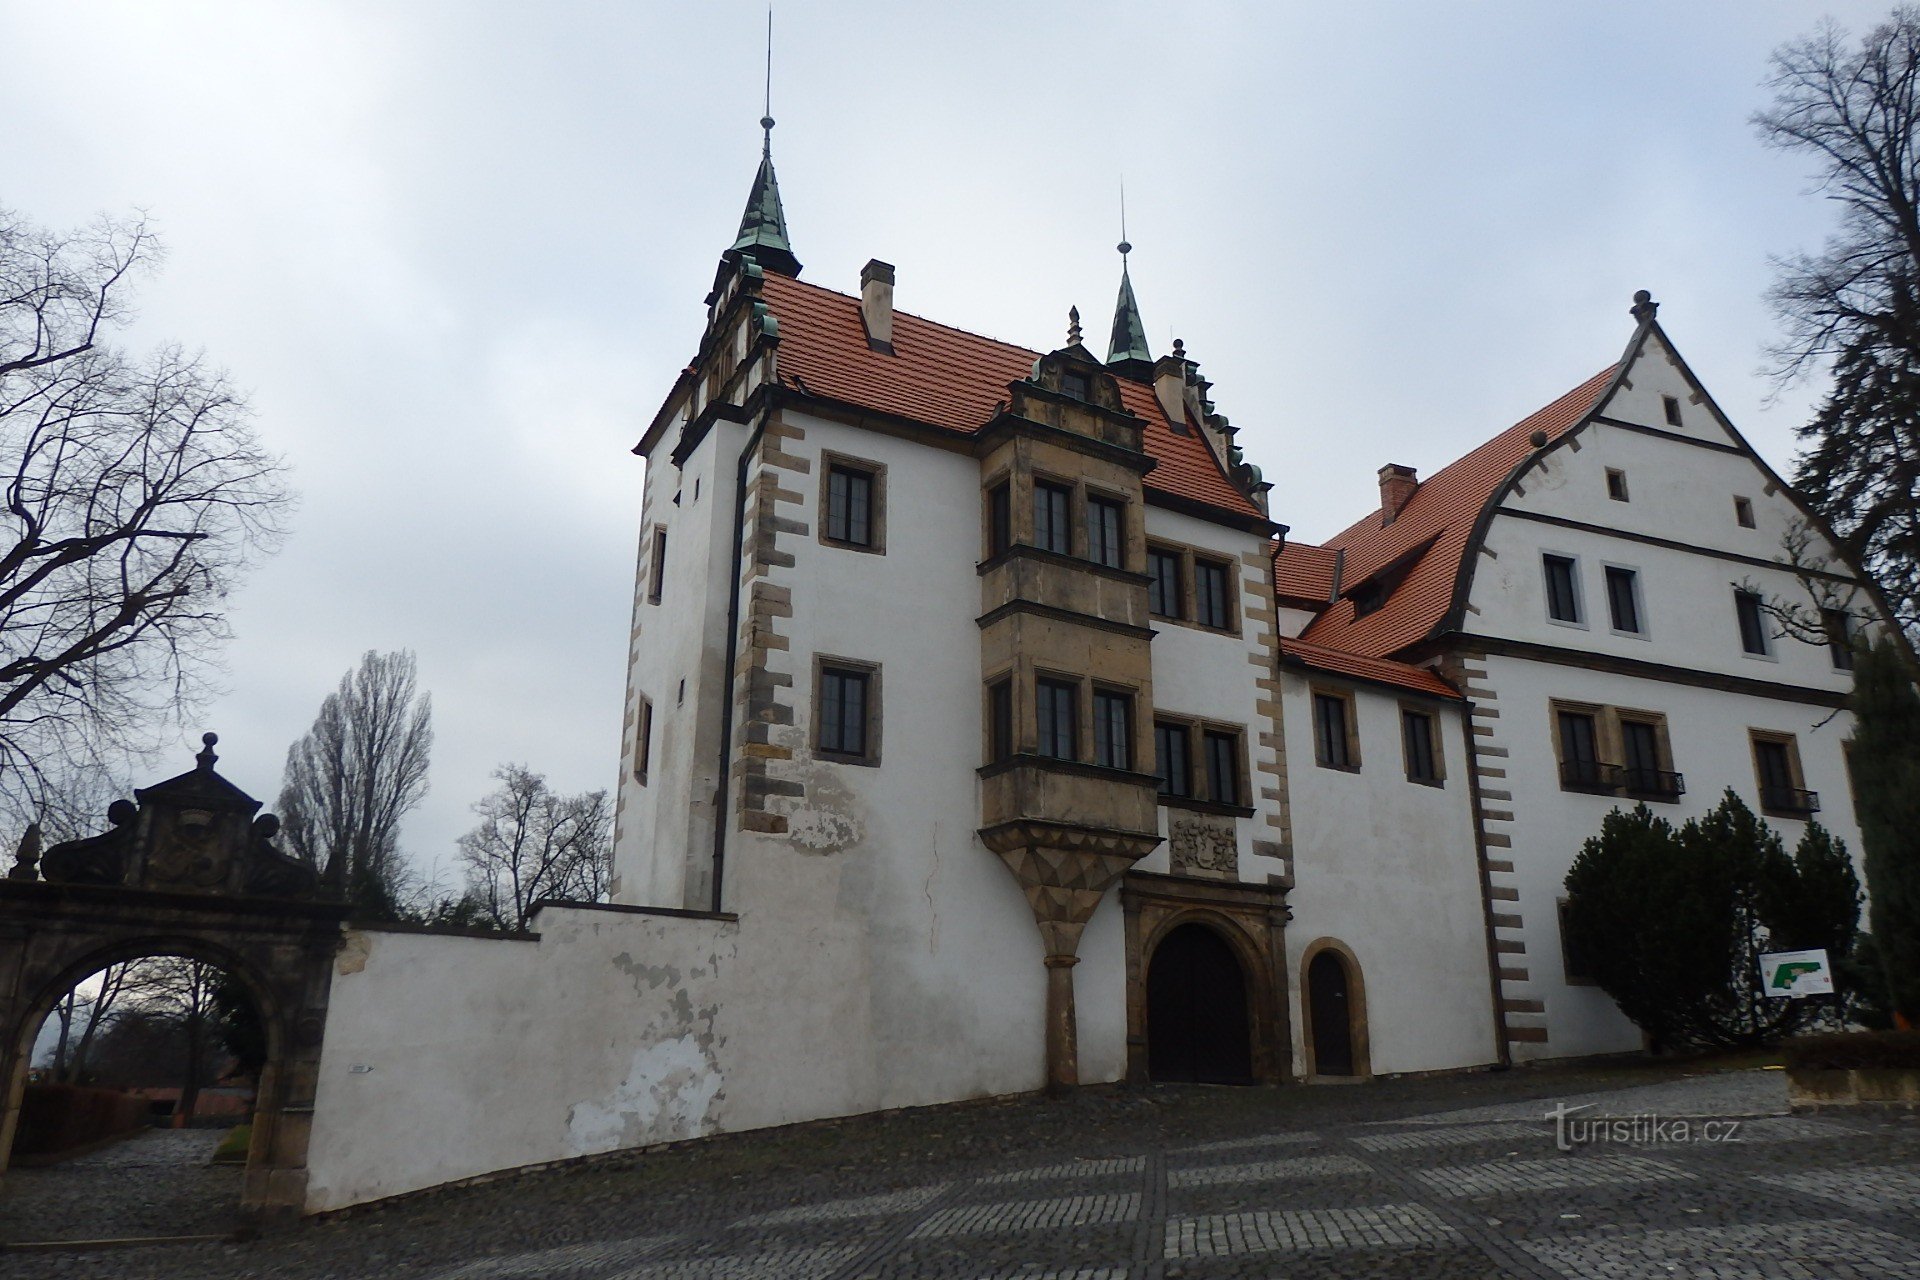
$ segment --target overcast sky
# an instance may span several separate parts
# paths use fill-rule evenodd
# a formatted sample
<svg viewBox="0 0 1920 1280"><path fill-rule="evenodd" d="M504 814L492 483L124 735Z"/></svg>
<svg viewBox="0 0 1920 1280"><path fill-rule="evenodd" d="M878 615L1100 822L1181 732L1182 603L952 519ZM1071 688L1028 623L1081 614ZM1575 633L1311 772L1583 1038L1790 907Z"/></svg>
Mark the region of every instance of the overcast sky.
<svg viewBox="0 0 1920 1280"><path fill-rule="evenodd" d="M271 804L286 748L365 649L412 648L435 707L432 793L405 828L409 851L444 864L497 763L524 760L567 791L614 786L642 464L628 452L697 341L716 256L731 242L758 155L765 6L758 3L0 3L0 201L47 225L147 208L172 252L129 339L201 345L249 391L266 441L289 459L303 499L290 541L233 602L228 692L194 725L220 731L224 773ZM1103 341L1117 283L1118 189L1125 180L1134 280L1156 355L1181 336L1274 488L1274 515L1305 540L1323 538L1377 502L1375 468L1392 460L1430 471L1615 360L1627 338L1632 290L1652 289L1671 335L1736 424L1782 469L1813 389L1778 396L1761 373L1770 255L1818 246L1832 214L1809 190L1807 160L1762 149L1750 128L1770 50L1829 12L1857 34L1884 15L1887 4L1625 3L898 4L782 1L776 16L773 149L804 278L851 292L868 257L896 263L900 308L1045 350L1062 344L1070 304ZM182 744L156 777L191 764Z"/></svg>

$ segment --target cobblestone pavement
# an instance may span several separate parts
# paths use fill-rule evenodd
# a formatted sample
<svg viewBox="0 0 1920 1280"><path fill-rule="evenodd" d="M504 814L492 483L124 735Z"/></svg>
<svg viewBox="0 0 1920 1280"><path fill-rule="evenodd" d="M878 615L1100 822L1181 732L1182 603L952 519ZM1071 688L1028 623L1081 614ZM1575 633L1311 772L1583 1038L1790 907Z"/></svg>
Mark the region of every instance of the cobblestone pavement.
<svg viewBox="0 0 1920 1280"><path fill-rule="evenodd" d="M148 1130L103 1149L53 1165L9 1173L0 1193L0 1241L89 1239L223 1233L235 1228L242 1173L238 1166L208 1166L224 1130Z"/></svg>
<svg viewBox="0 0 1920 1280"><path fill-rule="evenodd" d="M1780 1073L1754 1071L1684 1077L1673 1066L1516 1072L1341 1088L1096 1090L1059 1103L1023 1098L708 1140L605 1165L454 1190L273 1232L251 1243L0 1255L0 1276L174 1278L417 1277L430 1280L1202 1280L1226 1277L1526 1278L1568 1280L1709 1276L1722 1280L1888 1280L1920 1274L1920 1114L1886 1110L1787 1115ZM1544 1115L1557 1104L1617 1120L1562 1148ZM1656 1110L1661 1117L1740 1117L1646 1131L1625 1119Z"/></svg>

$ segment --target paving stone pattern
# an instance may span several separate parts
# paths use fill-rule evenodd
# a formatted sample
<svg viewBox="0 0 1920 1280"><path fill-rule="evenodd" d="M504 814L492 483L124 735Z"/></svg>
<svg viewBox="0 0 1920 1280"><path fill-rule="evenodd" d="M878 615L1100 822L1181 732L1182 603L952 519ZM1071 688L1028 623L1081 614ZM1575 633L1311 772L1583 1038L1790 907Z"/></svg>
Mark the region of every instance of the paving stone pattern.
<svg viewBox="0 0 1920 1280"><path fill-rule="evenodd" d="M251 1243L0 1254L0 1276L186 1279L402 1277L421 1280L1182 1280L1376 1277L1403 1280L1642 1280L1700 1276L1728 1280L1889 1280L1920 1275L1920 1113L1881 1110L1772 1116L1758 1112L1779 1080L1755 1073L1647 1083L1651 1069L1542 1071L1341 1089L1105 1091L1055 1103L1026 1100L924 1111L689 1144L608 1166L496 1181L270 1232ZM1650 1099L1677 1115L1706 1116L1719 1104L1744 1117L1732 1141L1584 1145L1559 1151L1547 1109L1564 1100L1592 1101L1591 1114L1625 1116ZM46 1170L18 1172L0 1187L0 1240L20 1238L22 1207L45 1213L78 1192L80 1168L55 1187ZM105 1154L93 1200L162 1172L159 1162Z"/></svg>

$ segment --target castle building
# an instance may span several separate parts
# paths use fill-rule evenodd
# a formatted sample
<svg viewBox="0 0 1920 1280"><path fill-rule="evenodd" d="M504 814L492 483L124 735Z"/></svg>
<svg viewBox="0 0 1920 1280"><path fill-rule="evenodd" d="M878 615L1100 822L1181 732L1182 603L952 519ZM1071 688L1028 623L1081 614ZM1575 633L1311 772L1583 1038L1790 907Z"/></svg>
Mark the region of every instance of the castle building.
<svg viewBox="0 0 1920 1280"><path fill-rule="evenodd" d="M1794 835L1813 812L1858 849L1844 769L1847 628L1882 616L1866 587L1698 385L1641 296L1624 357L1424 481L1404 466L1381 469L1381 506L1321 545L1291 539L1187 352L1152 353L1125 263L1104 353L1071 317L1061 346L1026 350L895 309L896 268L874 260L845 291L803 278L766 146L736 242L721 256L697 350L642 433L639 542L611 904L545 904L530 936L505 941L366 929L352 934L332 978L309 1158L308 1207L323 1210L510 1168L726 1131L1094 1082L1165 1080L1284 1084L1632 1050L1641 1038L1559 945L1559 888L1575 852L1612 806L1643 800L1678 818L1705 811L1730 786ZM1835 643L1777 635L1767 605L1812 587Z"/></svg>

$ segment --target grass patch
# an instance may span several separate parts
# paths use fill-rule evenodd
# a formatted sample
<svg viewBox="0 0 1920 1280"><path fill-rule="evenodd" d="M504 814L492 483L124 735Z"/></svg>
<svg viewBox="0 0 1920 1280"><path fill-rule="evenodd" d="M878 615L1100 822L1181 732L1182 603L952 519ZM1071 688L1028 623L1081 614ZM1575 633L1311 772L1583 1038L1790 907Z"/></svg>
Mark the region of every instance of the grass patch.
<svg viewBox="0 0 1920 1280"><path fill-rule="evenodd" d="M214 1165L244 1165L247 1159L251 1136L251 1123L245 1123L235 1127L225 1135L209 1161Z"/></svg>

